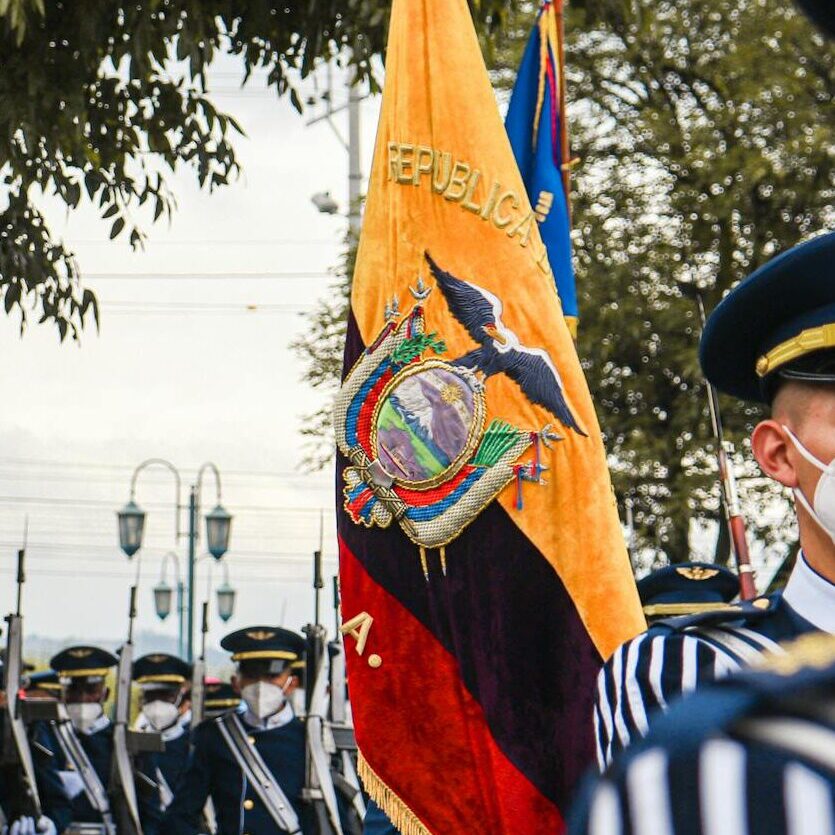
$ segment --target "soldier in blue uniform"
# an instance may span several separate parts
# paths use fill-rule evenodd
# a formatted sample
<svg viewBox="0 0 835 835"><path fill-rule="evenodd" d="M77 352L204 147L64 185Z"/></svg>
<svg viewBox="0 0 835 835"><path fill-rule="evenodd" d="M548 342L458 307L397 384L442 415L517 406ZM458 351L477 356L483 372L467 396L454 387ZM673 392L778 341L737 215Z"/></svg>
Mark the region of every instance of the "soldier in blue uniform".
<svg viewBox="0 0 835 835"><path fill-rule="evenodd" d="M230 682L216 681L210 681L205 684L204 691L204 713L206 719L213 719L230 710L237 709L241 703L241 697Z"/></svg>
<svg viewBox="0 0 835 835"><path fill-rule="evenodd" d="M0 660L0 746L0 818L3 822L3 829L11 835L55 835L62 832L71 821L71 810L58 769L48 746L49 741L46 728L42 722L36 722L27 728L37 787L43 813L39 820L35 820L25 802L25 793L16 752L11 751L13 744L5 726L8 720L5 705L2 658Z"/></svg>
<svg viewBox="0 0 835 835"><path fill-rule="evenodd" d="M26 699L41 699L56 700L60 699L62 689L57 673L52 670L42 670L30 673L25 677L24 684L24 694Z"/></svg>
<svg viewBox="0 0 835 835"><path fill-rule="evenodd" d="M752 450L764 473L793 491L796 501L801 550L783 593L717 610L656 623L648 631L620 647L606 663L599 677L594 719L601 769L609 763L615 753L646 734L653 718L678 696L757 660L765 650L779 651L777 643L817 629L835 634L835 471L830 464L835 456L835 234L830 232L797 246L768 262L730 292L709 317L701 342L700 358L705 375L721 392L770 406L771 416L757 425L752 436Z"/></svg>
<svg viewBox="0 0 835 835"><path fill-rule="evenodd" d="M827 835L835 834L835 636L814 631L793 640L780 653L764 658L761 668L742 670L679 701L654 722L647 736L621 753L603 776L589 780L571 814L569 830L572 835Z"/></svg>
<svg viewBox="0 0 835 835"><path fill-rule="evenodd" d="M739 593L740 584L736 574L723 566L704 562L686 562L662 567L652 572L638 581L637 587L644 613L648 620L705 612L725 608Z"/></svg>
<svg viewBox="0 0 835 835"><path fill-rule="evenodd" d="M305 646L304 639L292 631L272 626L255 626L228 634L221 643L238 667L232 683L242 700L240 707L204 722L194 730L194 751L180 790L165 814L161 829L164 835L196 835L201 832L201 815L207 800L212 799L220 835L272 835L285 832L312 832L309 811L301 801L305 779L305 727L294 714L288 698L295 683L289 666L303 655Z"/></svg>
<svg viewBox="0 0 835 835"><path fill-rule="evenodd" d="M136 768L139 773L140 818L145 835L157 835L164 811L171 803L181 784L188 762L190 750L190 725L184 718L185 705L184 694L191 677L191 665L178 657L164 653L153 653L135 659L132 676L141 691L141 708L135 729L160 733L165 749L161 752L141 754L137 759Z"/></svg>
<svg viewBox="0 0 835 835"><path fill-rule="evenodd" d="M106 675L117 663L117 658L105 649L87 645L68 647L51 658L50 665L56 672L62 685L62 695L72 726L71 730L80 745L80 754L92 768L91 784L86 784L81 776L82 766L73 750L66 745L57 729L53 727L53 738L50 747L58 761L65 789L72 802L72 818L73 822L102 823L101 798L101 790L105 798L110 779L113 744L113 728L110 720L103 710L108 694Z"/></svg>

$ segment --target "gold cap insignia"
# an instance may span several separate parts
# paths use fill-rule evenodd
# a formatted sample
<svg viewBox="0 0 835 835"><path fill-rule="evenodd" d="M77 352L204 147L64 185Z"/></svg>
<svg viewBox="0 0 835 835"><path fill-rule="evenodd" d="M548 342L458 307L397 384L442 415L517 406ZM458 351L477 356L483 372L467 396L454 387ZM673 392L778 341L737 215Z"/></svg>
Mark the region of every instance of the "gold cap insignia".
<svg viewBox="0 0 835 835"><path fill-rule="evenodd" d="M218 684L213 684L211 685L206 685L205 689L207 693L212 693L216 692L220 690L220 685Z"/></svg>
<svg viewBox="0 0 835 835"><path fill-rule="evenodd" d="M693 567L682 567L676 569L677 573L687 579L695 581L701 581L709 579L715 576L719 573L719 569L709 569L697 566Z"/></svg>
<svg viewBox="0 0 835 835"><path fill-rule="evenodd" d="M148 655L146 660L153 664L160 664L164 662L168 659L168 656L162 654Z"/></svg>
<svg viewBox="0 0 835 835"><path fill-rule="evenodd" d="M88 648L78 648L67 651L71 657L80 659L89 657L93 654L93 650Z"/></svg>
<svg viewBox="0 0 835 835"><path fill-rule="evenodd" d="M252 630L245 633L248 638L257 641L265 641L276 636L276 631L264 630Z"/></svg>

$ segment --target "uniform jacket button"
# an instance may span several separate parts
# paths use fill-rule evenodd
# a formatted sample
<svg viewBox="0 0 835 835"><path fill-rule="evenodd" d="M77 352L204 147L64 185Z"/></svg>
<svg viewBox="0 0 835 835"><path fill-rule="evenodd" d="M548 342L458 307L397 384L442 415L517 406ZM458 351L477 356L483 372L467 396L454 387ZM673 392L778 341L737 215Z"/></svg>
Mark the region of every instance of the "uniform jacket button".
<svg viewBox="0 0 835 835"><path fill-rule="evenodd" d="M246 799L243 804L243 808L248 811L253 809L254 807L254 801L251 799Z"/></svg>

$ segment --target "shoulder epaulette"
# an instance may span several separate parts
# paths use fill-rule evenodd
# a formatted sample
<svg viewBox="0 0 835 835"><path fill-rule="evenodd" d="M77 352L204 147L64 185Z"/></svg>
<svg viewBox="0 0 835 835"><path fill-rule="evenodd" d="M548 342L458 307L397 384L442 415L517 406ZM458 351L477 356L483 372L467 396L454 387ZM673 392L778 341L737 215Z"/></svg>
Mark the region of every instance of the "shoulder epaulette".
<svg viewBox="0 0 835 835"><path fill-rule="evenodd" d="M736 623L753 623L775 612L779 604L779 595L773 595L769 597L762 596L750 601L742 601L730 604L724 607L692 614L668 618L657 621L652 625L650 631L658 631L664 633L679 633L695 627L708 626Z"/></svg>

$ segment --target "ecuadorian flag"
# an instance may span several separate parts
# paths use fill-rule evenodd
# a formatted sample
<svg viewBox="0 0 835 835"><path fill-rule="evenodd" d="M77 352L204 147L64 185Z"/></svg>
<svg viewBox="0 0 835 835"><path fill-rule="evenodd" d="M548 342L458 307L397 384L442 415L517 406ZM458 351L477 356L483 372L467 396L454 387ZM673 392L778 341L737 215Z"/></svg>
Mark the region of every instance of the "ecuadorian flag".
<svg viewBox="0 0 835 835"><path fill-rule="evenodd" d="M465 0L393 0L382 107L352 294L343 384L335 404L342 620L361 775L369 793L404 833L559 833L576 780L593 759L592 694L601 659L645 627L621 532L595 412L562 311L538 225L499 114Z"/></svg>
<svg viewBox="0 0 835 835"><path fill-rule="evenodd" d="M570 238L570 213L567 193L569 160L563 59L562 0L544 0L523 56L506 116L505 125L529 198L537 213L541 236L547 250L564 313L572 333L576 337L578 308Z"/></svg>

